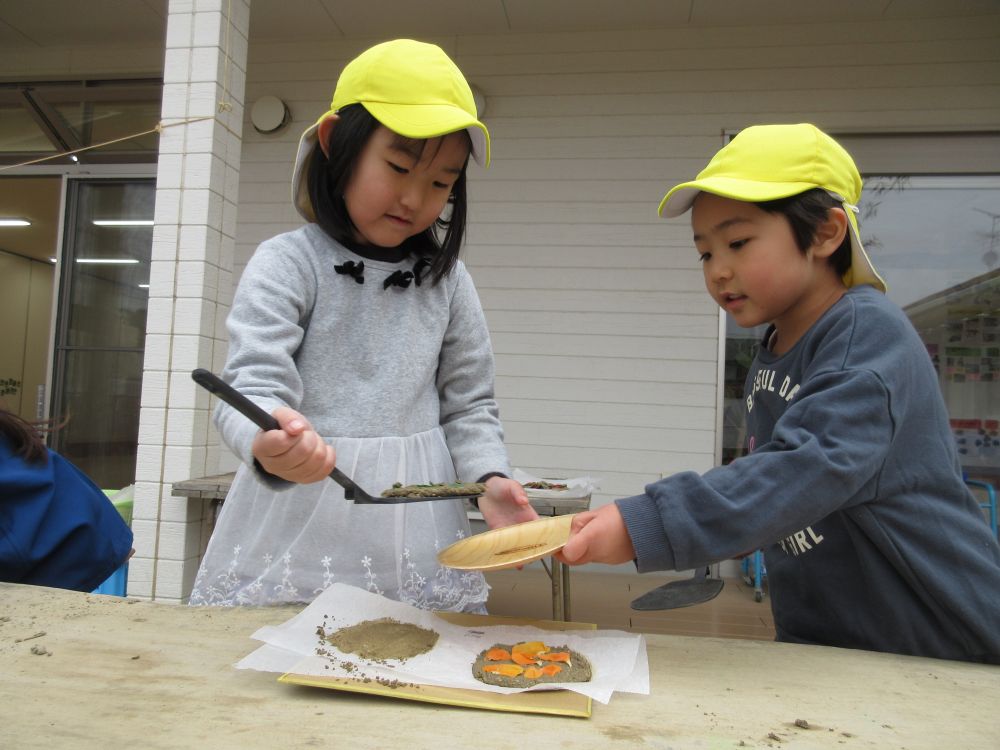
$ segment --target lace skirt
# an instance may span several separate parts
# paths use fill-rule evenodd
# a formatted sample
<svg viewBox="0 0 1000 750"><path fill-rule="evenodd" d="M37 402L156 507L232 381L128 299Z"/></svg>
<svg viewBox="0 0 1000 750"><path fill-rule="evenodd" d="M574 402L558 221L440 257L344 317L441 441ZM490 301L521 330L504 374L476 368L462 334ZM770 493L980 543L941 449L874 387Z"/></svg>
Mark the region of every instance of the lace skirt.
<svg viewBox="0 0 1000 750"><path fill-rule="evenodd" d="M381 506L355 505L344 498L342 488L330 479L277 492L258 481L252 468L239 467L198 572L190 600L191 605L263 605L311 601L329 585L338 581L428 610L484 612L489 589L482 574L443 568L436 561L438 551L471 533L462 501L435 501ZM407 484L455 481L455 471L441 428L411 436L379 438L339 438L330 441L337 451L337 466L374 496L397 481Z"/></svg>

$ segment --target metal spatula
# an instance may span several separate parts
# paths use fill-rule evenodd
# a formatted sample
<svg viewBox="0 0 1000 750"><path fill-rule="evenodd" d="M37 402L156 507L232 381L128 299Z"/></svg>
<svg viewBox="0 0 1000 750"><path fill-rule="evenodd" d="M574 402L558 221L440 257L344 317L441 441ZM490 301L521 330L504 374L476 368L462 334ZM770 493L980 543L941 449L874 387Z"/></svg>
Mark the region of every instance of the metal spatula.
<svg viewBox="0 0 1000 750"><path fill-rule="evenodd" d="M208 370L198 368L191 373L194 381L244 415L265 431L281 429L279 423L269 414ZM469 500L479 496L478 494L453 496L414 496L380 497L370 495L339 469L334 468L328 476L343 487L345 498L356 504L393 504L426 501L457 500Z"/></svg>

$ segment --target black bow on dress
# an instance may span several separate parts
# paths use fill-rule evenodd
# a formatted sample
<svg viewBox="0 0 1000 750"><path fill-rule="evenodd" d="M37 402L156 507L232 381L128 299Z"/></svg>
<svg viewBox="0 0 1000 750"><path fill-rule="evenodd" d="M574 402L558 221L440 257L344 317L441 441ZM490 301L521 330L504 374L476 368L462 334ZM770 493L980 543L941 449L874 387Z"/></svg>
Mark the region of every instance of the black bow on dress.
<svg viewBox="0 0 1000 750"><path fill-rule="evenodd" d="M364 271L364 262L347 261L343 265L334 265L334 270L339 274L348 275L354 278L355 282L359 284L364 284L364 279L363 275Z"/></svg>

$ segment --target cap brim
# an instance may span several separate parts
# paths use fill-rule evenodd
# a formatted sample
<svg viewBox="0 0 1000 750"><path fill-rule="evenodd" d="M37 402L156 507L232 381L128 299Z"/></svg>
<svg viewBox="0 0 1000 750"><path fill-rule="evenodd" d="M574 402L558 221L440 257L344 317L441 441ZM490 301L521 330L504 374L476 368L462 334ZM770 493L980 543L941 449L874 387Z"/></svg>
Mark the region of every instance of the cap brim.
<svg viewBox="0 0 1000 750"><path fill-rule="evenodd" d="M659 205L658 212L661 217L677 217L690 209L699 192L707 192L724 197L749 202L758 202L783 198L798 194L817 187L815 183L791 182L763 182L718 176L714 176L683 183L676 186L667 193Z"/></svg>
<svg viewBox="0 0 1000 750"><path fill-rule="evenodd" d="M319 120L305 131L300 138L292 176L292 198L293 204L300 215L307 221L312 223L316 222L316 216L311 203L308 186L308 173L310 157L318 140L318 134ZM331 113L326 113L319 119L321 120Z"/></svg>
<svg viewBox="0 0 1000 750"><path fill-rule="evenodd" d="M868 284L878 289L884 293L887 291L887 285L875 268L863 246L859 232L859 228L853 211L850 207L845 206L850 228L851 245L852 253L851 266L842 278L847 287Z"/></svg>
<svg viewBox="0 0 1000 750"><path fill-rule="evenodd" d="M490 146L488 132L484 125L461 108L450 105L409 105L366 101L361 103L378 121L391 130L405 137L424 139L438 137L463 130L467 130L472 144L471 153L474 160L482 166L487 167L490 161Z"/></svg>

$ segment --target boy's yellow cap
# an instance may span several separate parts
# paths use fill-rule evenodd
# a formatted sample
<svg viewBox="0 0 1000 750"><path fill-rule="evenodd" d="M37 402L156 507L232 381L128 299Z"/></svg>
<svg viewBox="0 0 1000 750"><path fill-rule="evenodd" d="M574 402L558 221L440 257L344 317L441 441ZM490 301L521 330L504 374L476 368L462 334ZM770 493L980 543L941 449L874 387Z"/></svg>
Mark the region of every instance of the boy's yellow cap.
<svg viewBox="0 0 1000 750"><path fill-rule="evenodd" d="M472 157L481 165L488 166L490 158L489 134L485 125L479 121L472 91L460 70L441 48L435 45L407 39L398 39L373 46L348 63L338 79L330 109L301 135L292 180L293 202L301 215L309 221L316 221L306 185L309 158L316 143L319 121L350 104L360 103L385 127L405 137L423 139L437 137L465 129L470 135Z"/></svg>
<svg viewBox="0 0 1000 750"><path fill-rule="evenodd" d="M852 251L851 267L843 278L848 287L867 283L885 292L886 286L863 248L856 217L863 182L851 156L833 139L811 124L753 126L744 129L716 154L695 180L677 185L666 194L659 206L659 215L666 217L677 217L691 207L698 193L702 191L745 202L760 202L790 197L815 188L823 189L842 202L849 220Z"/></svg>

